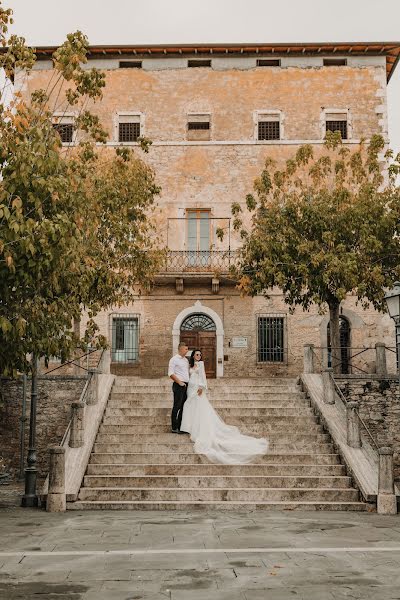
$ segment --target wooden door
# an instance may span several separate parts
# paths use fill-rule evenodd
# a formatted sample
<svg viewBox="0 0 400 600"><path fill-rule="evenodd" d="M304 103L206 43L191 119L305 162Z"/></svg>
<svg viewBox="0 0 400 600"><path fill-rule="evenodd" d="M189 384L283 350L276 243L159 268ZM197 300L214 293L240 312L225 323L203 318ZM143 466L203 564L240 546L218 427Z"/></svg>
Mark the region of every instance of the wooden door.
<svg viewBox="0 0 400 600"><path fill-rule="evenodd" d="M216 378L216 336L215 332L193 331L181 331L180 340L183 341L188 345L190 353L196 348L200 349L202 353L205 365L205 369L207 378Z"/></svg>

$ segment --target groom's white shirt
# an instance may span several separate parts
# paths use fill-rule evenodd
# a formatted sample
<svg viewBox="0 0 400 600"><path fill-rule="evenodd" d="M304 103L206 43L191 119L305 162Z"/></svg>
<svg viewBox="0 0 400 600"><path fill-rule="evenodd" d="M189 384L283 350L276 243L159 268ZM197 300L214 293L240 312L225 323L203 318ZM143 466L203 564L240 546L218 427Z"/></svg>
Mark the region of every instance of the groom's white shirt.
<svg viewBox="0 0 400 600"><path fill-rule="evenodd" d="M175 375L183 382L188 383L189 381L189 362L186 357L182 357L178 354L170 358L168 372L168 376Z"/></svg>

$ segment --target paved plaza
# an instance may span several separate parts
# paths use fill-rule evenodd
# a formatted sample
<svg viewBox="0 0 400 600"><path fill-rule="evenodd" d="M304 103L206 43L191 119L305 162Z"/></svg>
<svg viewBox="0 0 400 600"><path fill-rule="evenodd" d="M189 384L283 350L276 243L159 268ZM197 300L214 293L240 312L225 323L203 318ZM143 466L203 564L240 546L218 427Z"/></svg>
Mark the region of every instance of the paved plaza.
<svg viewBox="0 0 400 600"><path fill-rule="evenodd" d="M342 599L379 600L400 600L400 517L380 517L369 513L335 512L262 512L236 513L232 512L102 511L49 514L43 511L6 506L0 510L1 547L0 552L0 600L34 599L49 600L334 600Z"/></svg>

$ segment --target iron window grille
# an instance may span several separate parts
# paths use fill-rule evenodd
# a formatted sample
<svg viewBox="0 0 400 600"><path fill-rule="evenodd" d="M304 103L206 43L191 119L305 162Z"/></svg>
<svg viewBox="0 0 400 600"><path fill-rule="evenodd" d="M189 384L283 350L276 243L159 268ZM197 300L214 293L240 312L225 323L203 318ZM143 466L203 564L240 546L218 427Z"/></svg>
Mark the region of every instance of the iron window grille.
<svg viewBox="0 0 400 600"><path fill-rule="evenodd" d="M326 131L329 131L334 132L339 131L342 139L347 139L348 137L348 133L347 120L326 120Z"/></svg>
<svg viewBox="0 0 400 600"><path fill-rule="evenodd" d="M188 67L192 68L195 67L211 67L212 65L212 61L208 59L201 59L199 60L188 60Z"/></svg>
<svg viewBox="0 0 400 600"><path fill-rule="evenodd" d="M345 58L325 58L327 59L323 59L323 66L346 66L347 64L347 59Z"/></svg>
<svg viewBox="0 0 400 600"><path fill-rule="evenodd" d="M262 120L258 122L258 140L280 140L280 120L274 120L262 121Z"/></svg>
<svg viewBox="0 0 400 600"><path fill-rule="evenodd" d="M110 323L111 327L111 335L112 345L111 354L112 362L119 363L134 363L138 362L139 356L139 314L123 314L112 314Z"/></svg>
<svg viewBox="0 0 400 600"><path fill-rule="evenodd" d="M287 363L287 343L286 320L286 315L268 314L264 314L257 317L257 362L262 363Z"/></svg>
<svg viewBox="0 0 400 600"><path fill-rule="evenodd" d="M279 59L257 59L257 66L266 67L280 67L281 65L281 60Z"/></svg>
<svg viewBox="0 0 400 600"><path fill-rule="evenodd" d="M119 122L119 142L136 142L140 136L140 123L136 122Z"/></svg>
<svg viewBox="0 0 400 600"><path fill-rule="evenodd" d="M119 68L138 68L138 69L142 68L142 61L119 61Z"/></svg>
<svg viewBox="0 0 400 600"><path fill-rule="evenodd" d="M188 130L209 130L210 128L210 122L208 121L197 121L199 122L193 121L189 121L188 124Z"/></svg>
<svg viewBox="0 0 400 600"><path fill-rule="evenodd" d="M216 326L214 321L207 315L201 313L197 313L189 316L185 319L181 325L180 330L183 331L207 331L211 332L216 331Z"/></svg>
<svg viewBox="0 0 400 600"><path fill-rule="evenodd" d="M71 143L73 142L74 132L74 125L71 123L54 123L53 126L54 129L59 135L62 143Z"/></svg>

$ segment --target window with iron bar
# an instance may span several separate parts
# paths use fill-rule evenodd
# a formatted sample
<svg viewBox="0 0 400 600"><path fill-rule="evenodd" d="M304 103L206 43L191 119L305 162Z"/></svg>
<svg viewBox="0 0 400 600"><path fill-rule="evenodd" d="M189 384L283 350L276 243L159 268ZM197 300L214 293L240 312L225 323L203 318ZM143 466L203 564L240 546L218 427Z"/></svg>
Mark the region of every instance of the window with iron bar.
<svg viewBox="0 0 400 600"><path fill-rule="evenodd" d="M209 130L210 128L210 122L208 121L189 121L188 124L188 130Z"/></svg>
<svg viewBox="0 0 400 600"><path fill-rule="evenodd" d="M260 120L258 123L258 140L280 140L280 123L279 119L277 120Z"/></svg>
<svg viewBox="0 0 400 600"><path fill-rule="evenodd" d="M196 59L194 60L188 60L188 67L211 67L212 65L212 61L209 59Z"/></svg>
<svg viewBox="0 0 400 600"><path fill-rule="evenodd" d="M136 142L140 135L140 122L119 122L119 142Z"/></svg>
<svg viewBox="0 0 400 600"><path fill-rule="evenodd" d="M56 130L60 137L62 143L71 143L73 142L74 130L74 125L71 123L53 123L53 128Z"/></svg>
<svg viewBox="0 0 400 600"><path fill-rule="evenodd" d="M347 120L326 120L326 131L329 131L334 132L339 131L342 139L347 139L348 135Z"/></svg>
<svg viewBox="0 0 400 600"><path fill-rule="evenodd" d="M123 314L112 314L110 323L111 327L112 352L112 362L127 363L137 362L139 357L139 314Z"/></svg>
<svg viewBox="0 0 400 600"><path fill-rule="evenodd" d="M345 58L325 58L327 59L323 59L323 66L346 66L347 64L347 59Z"/></svg>
<svg viewBox="0 0 400 600"><path fill-rule="evenodd" d="M281 60L279 59L257 59L257 66L268 67L277 67L281 66Z"/></svg>
<svg viewBox="0 0 400 600"><path fill-rule="evenodd" d="M264 362L283 363L287 361L287 346L286 323L286 315L270 314L257 315L257 362Z"/></svg>
<svg viewBox="0 0 400 600"><path fill-rule="evenodd" d="M142 68L142 61L119 61L119 68Z"/></svg>

